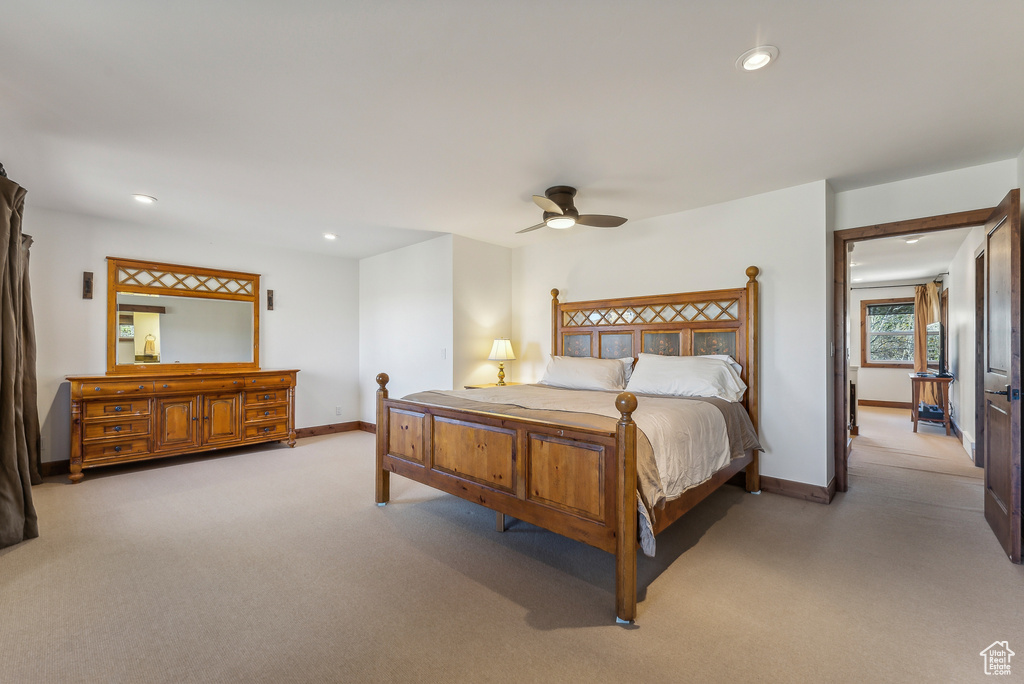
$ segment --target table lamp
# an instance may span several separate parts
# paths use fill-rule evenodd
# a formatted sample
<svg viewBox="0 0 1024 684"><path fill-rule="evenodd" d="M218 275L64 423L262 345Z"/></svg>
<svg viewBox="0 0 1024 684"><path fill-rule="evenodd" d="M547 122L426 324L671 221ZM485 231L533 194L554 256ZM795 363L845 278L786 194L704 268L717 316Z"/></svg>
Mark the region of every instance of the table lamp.
<svg viewBox="0 0 1024 684"><path fill-rule="evenodd" d="M494 339L488 360L499 360L498 381L497 385L501 386L505 386L504 377L505 377L503 365L505 360L515 360L514 353L510 342L507 338Z"/></svg>

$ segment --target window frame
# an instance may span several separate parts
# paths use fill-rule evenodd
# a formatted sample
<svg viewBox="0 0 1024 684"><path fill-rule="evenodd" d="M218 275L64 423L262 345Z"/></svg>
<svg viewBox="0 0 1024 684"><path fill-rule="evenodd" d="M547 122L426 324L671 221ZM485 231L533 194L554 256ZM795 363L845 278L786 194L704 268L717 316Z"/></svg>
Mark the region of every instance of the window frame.
<svg viewBox="0 0 1024 684"><path fill-rule="evenodd" d="M914 365L913 358L908 362L879 362L873 361L869 358L868 337L868 307L874 305L897 304L915 304L915 297L898 297L900 298L877 299L867 299L861 300L861 315L860 320L861 334L860 338L861 344L861 367L876 368L913 369ZM910 331L909 335L913 337L914 332Z"/></svg>
<svg viewBox="0 0 1024 684"><path fill-rule="evenodd" d="M900 304L914 304L916 313L916 304L914 296L885 299L869 299L861 300L861 367L876 368L914 369L914 361L897 363L893 362L877 362L869 360L869 351L867 341L868 334L867 313L869 305ZM949 343L948 326L948 290L944 290L941 301L940 316L943 326L947 329L945 353L948 367L950 360L948 350ZM929 360L926 368L938 370L938 361ZM914 335L913 330L909 334Z"/></svg>

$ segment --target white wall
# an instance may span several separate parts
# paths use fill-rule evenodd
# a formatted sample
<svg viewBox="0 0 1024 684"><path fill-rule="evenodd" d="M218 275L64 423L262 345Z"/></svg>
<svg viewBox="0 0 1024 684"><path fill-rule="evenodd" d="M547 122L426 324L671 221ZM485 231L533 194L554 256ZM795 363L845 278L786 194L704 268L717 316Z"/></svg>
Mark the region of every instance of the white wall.
<svg viewBox="0 0 1024 684"><path fill-rule="evenodd" d="M1011 188L1017 187L1017 161L1012 159L838 193L836 197L836 230L951 213L995 206Z"/></svg>
<svg viewBox="0 0 1024 684"><path fill-rule="evenodd" d="M453 324L454 334L453 367L454 387L461 387L468 384L496 383L498 362L487 360L494 338L511 337L510 261L513 250L459 236L453 236ZM512 382L518 379L517 361L505 362L506 382ZM518 339L510 339L517 358L522 352Z"/></svg>
<svg viewBox="0 0 1024 684"><path fill-rule="evenodd" d="M453 275L453 236L448 235L379 255L362 259L359 263L359 360L360 420L375 423L375 376L383 371L391 377L388 387L391 396L400 397L413 392L434 389L449 389L453 388L454 306Z"/></svg>
<svg viewBox="0 0 1024 684"><path fill-rule="evenodd" d="M950 392L952 418L961 429L964 447L968 454L973 454L975 427L974 405L976 324L975 313L975 255L984 245L985 235L983 227L977 227L967 237L950 264L948 280L950 290L949 299L949 329L947 333L950 346L950 369L955 379Z"/></svg>
<svg viewBox="0 0 1024 684"><path fill-rule="evenodd" d="M550 289L559 288L561 301L570 301L736 287L746 283L745 269L752 264L761 268L761 438L766 450L761 459L763 475L825 486L831 474L830 410L829 405L831 374L828 301L831 296L829 273L831 235L827 228L827 184L820 182L667 216L630 222L615 230L584 229L551 234L546 241L516 250L512 261L516 336L523 346L516 379L537 380L542 373L551 351Z"/></svg>
<svg viewBox="0 0 1024 684"><path fill-rule="evenodd" d="M913 372L913 367L901 368L867 368L861 364L861 302L865 300L888 299L908 297L913 298L915 293L914 286L904 286L872 289L851 288L849 308L850 320L849 340L850 364L860 367L857 374L857 400L867 400L911 403L912 393L911 382L908 374Z"/></svg>
<svg viewBox="0 0 1024 684"><path fill-rule="evenodd" d="M1021 185L1024 185L1024 150L1018 156L1016 160L1016 168L1017 180L1016 187L1021 187Z"/></svg>
<svg viewBox="0 0 1024 684"><path fill-rule="evenodd" d="M208 237L204 235L124 224L26 206L23 229L34 238L29 260L38 349L39 411L43 426L42 461L69 459L69 398L64 376L78 374L104 374L106 367L106 256L114 256L261 273L261 287L275 289L275 311L261 311L261 367L268 369L300 368L296 398L296 425L302 428L358 418L358 390L356 383L358 270L356 261ZM94 300L81 298L83 271L93 271L96 283ZM342 406L342 417L335 416L335 406Z"/></svg>

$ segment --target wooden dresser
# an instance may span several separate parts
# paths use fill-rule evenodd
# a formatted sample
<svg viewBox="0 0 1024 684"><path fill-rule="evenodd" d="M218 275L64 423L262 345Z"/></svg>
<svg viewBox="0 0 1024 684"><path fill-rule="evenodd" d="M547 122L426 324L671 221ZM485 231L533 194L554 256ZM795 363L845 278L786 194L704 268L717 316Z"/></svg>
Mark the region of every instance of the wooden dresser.
<svg viewBox="0 0 1024 684"><path fill-rule="evenodd" d="M297 370L264 371L251 370L231 372L206 372L87 376L68 376L71 387L71 440L70 479L73 483L82 480L84 468L185 454L271 441L288 441L289 446L295 446L294 404Z"/></svg>

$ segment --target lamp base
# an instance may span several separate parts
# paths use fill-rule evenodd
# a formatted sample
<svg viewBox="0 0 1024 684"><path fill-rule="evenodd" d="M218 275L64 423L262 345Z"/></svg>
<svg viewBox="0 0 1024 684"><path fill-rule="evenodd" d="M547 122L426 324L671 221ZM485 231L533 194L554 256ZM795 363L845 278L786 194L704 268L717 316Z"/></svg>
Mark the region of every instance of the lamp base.
<svg viewBox="0 0 1024 684"><path fill-rule="evenodd" d="M507 383L504 382L505 375L503 366L503 362L499 362L498 381L497 386L503 386Z"/></svg>

